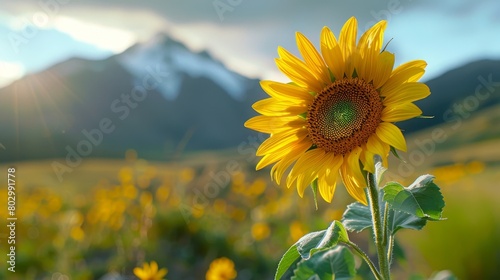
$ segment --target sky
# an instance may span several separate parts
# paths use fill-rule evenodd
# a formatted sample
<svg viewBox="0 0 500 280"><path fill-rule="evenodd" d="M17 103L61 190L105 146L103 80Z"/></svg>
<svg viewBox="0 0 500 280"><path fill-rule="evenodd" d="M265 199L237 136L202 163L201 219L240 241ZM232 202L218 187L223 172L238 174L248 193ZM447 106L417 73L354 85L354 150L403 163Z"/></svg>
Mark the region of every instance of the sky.
<svg viewBox="0 0 500 280"><path fill-rule="evenodd" d="M396 65L415 59L424 59L429 63L424 80L433 78L451 69L479 59L500 59L500 0L463 1L465 0L358 0L346 1L310 0L143 0L139 1L123 0L18 0L0 4L0 88L28 73L35 73L72 57L92 59L102 59L122 52L134 44L145 42L159 32L163 32L182 42L194 51L206 50L231 69L249 77L262 79L287 80L276 68L274 64L278 46L282 46L296 54L295 32L302 32L318 47L321 28L328 25L337 36L345 21L352 16L357 17L359 26L358 36L370 26L379 20L389 20L384 41L392 40L387 49L396 54Z"/></svg>

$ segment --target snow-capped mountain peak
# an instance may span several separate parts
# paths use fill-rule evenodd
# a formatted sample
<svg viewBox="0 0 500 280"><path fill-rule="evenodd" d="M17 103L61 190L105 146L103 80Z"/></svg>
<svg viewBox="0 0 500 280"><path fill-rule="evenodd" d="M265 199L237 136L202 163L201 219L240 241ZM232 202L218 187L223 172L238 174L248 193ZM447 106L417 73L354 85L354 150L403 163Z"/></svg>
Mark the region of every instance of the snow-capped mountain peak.
<svg viewBox="0 0 500 280"><path fill-rule="evenodd" d="M233 98L238 99L242 98L247 89L247 79L240 75L227 69L223 64L215 60L206 52L195 53L190 50L183 44L174 40L163 34L159 34L146 43L135 45L123 53L117 56L119 63L137 78L137 83L141 83L141 78L148 74L148 67L158 67L163 72L167 72L169 76L168 80L160 84L158 88L164 95L168 99L175 99L179 93L184 74L194 78L200 77L204 77L209 79L229 93Z"/></svg>

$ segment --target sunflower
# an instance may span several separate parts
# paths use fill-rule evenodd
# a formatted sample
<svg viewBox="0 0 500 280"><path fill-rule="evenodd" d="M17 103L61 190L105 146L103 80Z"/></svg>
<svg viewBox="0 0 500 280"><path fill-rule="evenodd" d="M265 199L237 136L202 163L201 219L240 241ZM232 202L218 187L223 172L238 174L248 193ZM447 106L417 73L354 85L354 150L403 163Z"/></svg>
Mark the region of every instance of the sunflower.
<svg viewBox="0 0 500 280"><path fill-rule="evenodd" d="M164 279L163 277L167 274L168 270L165 268L158 270L158 264L154 261L153 260L150 264L146 263L143 264L143 268L137 267L133 270L134 274L141 280L160 280Z"/></svg>
<svg viewBox="0 0 500 280"><path fill-rule="evenodd" d="M421 60L405 63L394 69L395 55L382 48L386 21L378 22L363 34L357 43L357 21L353 16L343 26L338 40L328 27L323 28L320 40L320 53L303 34L296 32L297 47L304 60L298 58L282 47L278 47L277 68L291 80L289 84L272 81L261 81L261 87L271 97L258 101L252 106L260 115L252 118L245 123L245 127L271 135L259 147L256 154L263 157L257 165L257 170L272 164L271 177L279 184L286 171L290 170L286 179L287 188L295 184L301 197L306 187L315 182L324 201L331 202L339 176L352 197L363 204L367 204L365 193L366 181L364 171L374 173L374 154L382 157L383 165L387 167L387 160L391 147L406 152L406 143L402 132L394 123L419 116L423 113L413 102L427 97L431 92L425 84L417 82L425 72L426 62Z"/></svg>

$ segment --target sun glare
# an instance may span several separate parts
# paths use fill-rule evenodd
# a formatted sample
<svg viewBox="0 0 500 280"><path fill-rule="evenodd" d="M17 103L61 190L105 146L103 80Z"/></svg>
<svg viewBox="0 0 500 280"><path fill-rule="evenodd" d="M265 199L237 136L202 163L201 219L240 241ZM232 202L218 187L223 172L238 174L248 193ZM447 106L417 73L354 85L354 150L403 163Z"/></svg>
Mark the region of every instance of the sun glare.
<svg viewBox="0 0 500 280"><path fill-rule="evenodd" d="M20 63L1 61L0 62L0 88L5 86L11 83L11 82L20 78L25 74L25 70L24 66Z"/></svg>

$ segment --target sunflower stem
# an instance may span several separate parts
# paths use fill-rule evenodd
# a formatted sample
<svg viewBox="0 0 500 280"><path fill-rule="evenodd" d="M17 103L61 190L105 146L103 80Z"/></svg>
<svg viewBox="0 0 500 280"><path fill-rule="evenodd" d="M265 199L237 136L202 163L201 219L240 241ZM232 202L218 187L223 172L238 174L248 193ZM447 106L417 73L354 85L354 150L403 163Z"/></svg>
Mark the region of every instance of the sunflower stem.
<svg viewBox="0 0 500 280"><path fill-rule="evenodd" d="M382 221L382 217L380 212L379 199L379 193L375 175L369 172L368 172L367 176L368 186L368 197L372 218L374 233L375 240L377 251L379 266L382 275L382 279L386 280L390 279L390 271L389 264L384 243L385 238L384 233L386 230L382 227L387 225Z"/></svg>
<svg viewBox="0 0 500 280"><path fill-rule="evenodd" d="M383 218L383 236L382 240L383 242L383 246L387 246L388 238L388 219L389 205L386 201L385 204Z"/></svg>
<svg viewBox="0 0 500 280"><path fill-rule="evenodd" d="M390 235L389 237L388 244L389 245L387 253L387 257L389 265L389 268L392 262L393 257L394 239L394 235Z"/></svg>
<svg viewBox="0 0 500 280"><path fill-rule="evenodd" d="M349 241L347 242L341 242L344 244L355 251L366 263L368 265L374 276L377 280L383 280L382 276L380 274L377 270L374 264L370 259L368 255L357 246L356 244Z"/></svg>

